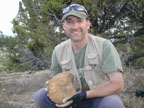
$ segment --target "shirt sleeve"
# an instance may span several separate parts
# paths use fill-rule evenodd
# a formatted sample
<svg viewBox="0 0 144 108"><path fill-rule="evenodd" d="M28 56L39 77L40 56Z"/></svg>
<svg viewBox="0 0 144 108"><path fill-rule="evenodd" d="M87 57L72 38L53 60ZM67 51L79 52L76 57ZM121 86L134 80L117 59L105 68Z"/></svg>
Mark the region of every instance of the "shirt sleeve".
<svg viewBox="0 0 144 108"><path fill-rule="evenodd" d="M119 71L122 72L123 71L121 61L118 53L116 49L112 43L108 40L105 40L103 45L103 49L102 62L102 70L104 73L113 72Z"/></svg>
<svg viewBox="0 0 144 108"><path fill-rule="evenodd" d="M62 72L62 70L58 62L56 54L56 51L54 49L52 56L52 58L50 70L53 76L54 75L55 75L61 72Z"/></svg>

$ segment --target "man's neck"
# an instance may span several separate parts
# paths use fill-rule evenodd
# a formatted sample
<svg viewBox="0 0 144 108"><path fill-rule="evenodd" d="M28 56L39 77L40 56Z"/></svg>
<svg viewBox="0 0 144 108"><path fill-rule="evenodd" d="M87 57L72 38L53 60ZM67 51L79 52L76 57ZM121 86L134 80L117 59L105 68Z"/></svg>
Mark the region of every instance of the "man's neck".
<svg viewBox="0 0 144 108"><path fill-rule="evenodd" d="M85 47L85 46L88 42L88 37L82 41L78 42L72 42L72 47L73 51L75 54L79 52L81 49Z"/></svg>

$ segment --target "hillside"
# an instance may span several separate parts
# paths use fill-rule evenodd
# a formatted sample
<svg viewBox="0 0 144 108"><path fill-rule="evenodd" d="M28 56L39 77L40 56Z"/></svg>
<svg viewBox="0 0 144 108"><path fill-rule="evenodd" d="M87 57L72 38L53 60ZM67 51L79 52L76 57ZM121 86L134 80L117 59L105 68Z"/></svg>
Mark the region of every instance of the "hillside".
<svg viewBox="0 0 144 108"><path fill-rule="evenodd" d="M49 71L50 70L44 70L46 71L41 71L33 73L30 72L20 73L6 74L0 75L0 108L36 108L36 107L33 100L33 95L35 91L46 86L45 82L49 79L51 78ZM141 88L141 89L144 88L144 69L136 70L132 69L128 69L124 72L125 86L125 90L133 90ZM143 98L141 97L136 97L134 93L121 93L120 95L126 106L126 108L142 108L144 107Z"/></svg>
<svg viewBox="0 0 144 108"><path fill-rule="evenodd" d="M144 69L136 69L129 68L125 69L123 74L124 78L125 86L125 91L129 91L128 92L137 90L138 89L143 89L144 91ZM123 93L121 94L120 95L126 106L126 108L144 108L144 101L143 103L144 97L138 97L134 94L136 93Z"/></svg>
<svg viewBox="0 0 144 108"><path fill-rule="evenodd" d="M28 72L20 73L22 72L17 73L7 74L0 75L0 108L36 108L36 107L33 100L33 95L35 91L41 88L46 87L45 81L46 82L49 78L50 80L50 75L49 70L44 70L46 71L41 71L34 73Z"/></svg>
<svg viewBox="0 0 144 108"><path fill-rule="evenodd" d="M37 108L33 100L33 96L34 92L41 88L46 87L46 86L45 82L51 78L51 76L49 70L43 70L45 71L30 72L32 71L25 72L21 72L9 74L4 73L4 72L0 74L0 108ZM140 69L138 70L131 68L125 68L123 73L125 84L125 90L127 91L139 89L144 89L144 69ZM143 97L137 97L136 98L135 93L124 93L124 92L119 95L121 96L126 108L143 108L144 106ZM5 55L2 50L0 53L0 69L2 66L3 61L6 57Z"/></svg>

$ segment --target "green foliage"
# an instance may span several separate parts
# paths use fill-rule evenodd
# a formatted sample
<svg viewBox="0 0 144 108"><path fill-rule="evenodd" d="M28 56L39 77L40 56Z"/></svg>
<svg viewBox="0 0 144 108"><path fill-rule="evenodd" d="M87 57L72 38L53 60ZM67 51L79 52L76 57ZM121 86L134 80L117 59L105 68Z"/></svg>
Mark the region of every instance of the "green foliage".
<svg viewBox="0 0 144 108"><path fill-rule="evenodd" d="M47 20L51 17L46 15L48 14L44 13L46 12L48 13L48 7L46 10L45 8L50 6L52 3L53 2L47 2L47 4L44 4L45 1L43 2L40 2L36 0L35 1L31 1L23 0L23 3L25 7L25 11L19 11L20 18L17 17L13 22L14 26L14 30L17 34L19 41L24 41L21 43L26 44L26 45L33 53L34 55L37 51L37 53L43 53L44 48L47 47L54 47L58 40L56 39L54 39L55 32L55 28L54 30L53 27L55 24L51 20ZM53 10L55 3L53 3L54 5L52 5L51 10ZM39 7L38 3L39 4L41 5L41 3L42 3L42 7ZM21 25L16 23L22 23ZM27 18L26 16L25 14L27 14ZM40 57L42 56L40 55L39 55ZM55 37L58 38L60 37ZM23 8L22 6L21 8Z"/></svg>
<svg viewBox="0 0 144 108"><path fill-rule="evenodd" d="M132 44L131 45L131 50L133 50L129 53L132 55L140 54L144 53L144 48L143 50L144 46L144 37L140 38L136 38ZM138 67L144 67L144 57L140 58L139 58L133 61L132 60L132 65L134 65Z"/></svg>
<svg viewBox="0 0 144 108"><path fill-rule="evenodd" d="M74 3L78 3L84 5L87 9L89 14L89 18L91 21L92 27L90 31L92 33L99 36L106 38L114 37L114 42L118 42L124 39L126 39L134 35L134 33L142 27L142 22L143 12L144 10L142 8L143 4L143 0L133 0L129 1L123 0L125 1L117 0L23 0L19 2L19 11L16 17L14 18L13 23L13 32L16 33L16 38L8 44L8 49L18 48L26 52L32 52L29 54L31 54L35 57L40 59L41 60L45 60L50 63L53 49L58 44L64 39L65 39L63 30L61 27L61 25L62 9L68 5ZM120 49L126 53L125 55L132 55L137 53L140 51L142 52L143 43L138 40L134 40L136 41L134 42L129 43L129 47L128 49L123 45L121 45ZM16 68L17 66L17 70L22 69L20 65L22 61L16 61L20 58L24 56L22 54L18 54L18 56L16 56L18 52L17 52L10 50L10 60L11 62L9 66L10 66L13 61ZM29 65L27 63L24 67L30 69ZM132 44L137 44L136 46ZM139 44L136 42L140 42ZM24 59L23 62L25 61Z"/></svg>
<svg viewBox="0 0 144 108"><path fill-rule="evenodd" d="M1 55L4 55L0 57L0 62L2 66L1 68L0 66L0 72L4 72L8 73L15 72L19 72L21 70L20 61L16 59L20 57L20 54L19 54L14 51L13 52L13 48L17 46L19 44L17 38L11 37L7 37L9 38L3 38L2 40L3 44L1 49L2 53L5 53Z"/></svg>
<svg viewBox="0 0 144 108"><path fill-rule="evenodd" d="M21 69L20 68L20 64L13 59L11 57L9 61L9 59L3 64L4 66L3 71L9 73L15 72L19 72ZM13 57L14 57L14 56L13 55Z"/></svg>

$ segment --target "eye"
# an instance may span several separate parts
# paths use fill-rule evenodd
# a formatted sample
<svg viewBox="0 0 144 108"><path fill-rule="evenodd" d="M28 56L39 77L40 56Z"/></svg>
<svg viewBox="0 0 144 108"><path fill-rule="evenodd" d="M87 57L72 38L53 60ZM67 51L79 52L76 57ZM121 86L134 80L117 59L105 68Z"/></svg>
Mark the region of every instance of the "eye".
<svg viewBox="0 0 144 108"><path fill-rule="evenodd" d="M83 19L78 19L77 21L80 23L84 21Z"/></svg>
<svg viewBox="0 0 144 108"><path fill-rule="evenodd" d="M68 24L71 24L72 22L72 20L66 20L67 25Z"/></svg>

